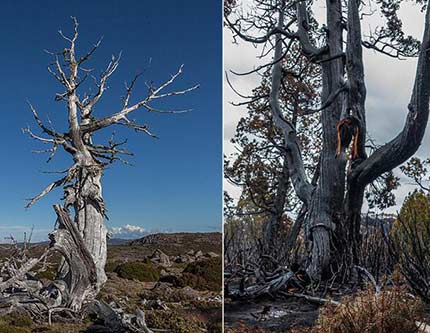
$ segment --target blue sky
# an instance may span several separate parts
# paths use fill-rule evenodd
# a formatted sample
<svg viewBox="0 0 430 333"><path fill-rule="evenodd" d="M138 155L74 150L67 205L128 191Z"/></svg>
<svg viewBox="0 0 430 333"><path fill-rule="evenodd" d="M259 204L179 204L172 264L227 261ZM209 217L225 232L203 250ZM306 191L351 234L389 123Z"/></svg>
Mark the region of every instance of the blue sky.
<svg viewBox="0 0 430 333"><path fill-rule="evenodd" d="M0 107L2 118L0 125L0 148L2 156L0 167L0 240L12 232L18 238L34 224L36 240L43 239L53 226L54 218L52 204L57 203L63 194L57 189L26 211L25 199L34 195L58 176L41 172L63 169L72 164L69 156L59 153L51 163L46 163L47 156L31 154L32 150L44 148L37 142L33 141L20 131L28 125L37 131L25 101L30 100L44 120L49 117L59 130L64 129L65 105L54 101L54 96L61 88L45 69L51 60L44 50L61 50L66 46L58 34L58 29L70 35L72 28L71 16L77 17L79 24L78 52L85 52L103 35L103 43L88 65L99 74L113 55L122 51L122 59L119 69L111 78L108 89L94 114L99 117L120 109L120 98L124 92L124 82L149 66L135 90L135 97L146 95L144 80L162 83L184 63L184 73L174 86L180 88L199 83L201 88L187 95L163 101L160 106L175 108L193 108L192 112L184 114L152 114L138 110L133 117L140 123L146 123L161 139L155 140L143 134L115 128L117 138L128 138L127 148L136 154L130 160L134 167L115 164L106 170L104 178L104 194L110 220L106 224L111 228L127 225L138 226L150 231L212 231L221 229L221 211L222 103L221 1L124 1L40 1L3 1L0 13L2 50L0 54ZM112 134L110 129L104 135Z"/></svg>

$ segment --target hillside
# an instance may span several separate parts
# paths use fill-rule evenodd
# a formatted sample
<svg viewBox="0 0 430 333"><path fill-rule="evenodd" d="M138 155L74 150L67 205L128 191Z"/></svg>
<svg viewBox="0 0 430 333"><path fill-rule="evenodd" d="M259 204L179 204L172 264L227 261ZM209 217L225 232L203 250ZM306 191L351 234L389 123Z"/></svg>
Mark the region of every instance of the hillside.
<svg viewBox="0 0 430 333"><path fill-rule="evenodd" d="M169 254L168 252L182 252L191 250L209 252L221 253L222 239L222 234L219 232L213 232L209 233L160 233L148 235L142 238L134 240L129 243L130 246L137 246L150 247L151 249L158 248ZM172 255L177 253L171 253Z"/></svg>

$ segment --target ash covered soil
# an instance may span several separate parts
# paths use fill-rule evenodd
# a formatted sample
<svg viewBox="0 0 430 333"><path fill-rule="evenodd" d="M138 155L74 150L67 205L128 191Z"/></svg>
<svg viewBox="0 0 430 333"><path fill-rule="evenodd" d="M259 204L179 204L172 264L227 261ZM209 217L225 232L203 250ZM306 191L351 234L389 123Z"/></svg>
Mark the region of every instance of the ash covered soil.
<svg viewBox="0 0 430 333"><path fill-rule="evenodd" d="M260 298L260 299L245 301L233 301L226 298L225 305L225 333L240 333L244 332L265 333L271 332L276 333L289 333L304 328L308 328L313 326L318 316L318 305L308 303L304 300L292 298L284 299L280 299Z"/></svg>
<svg viewBox="0 0 430 333"><path fill-rule="evenodd" d="M108 245L108 260L105 268L108 280L97 297L109 303L113 302L121 306L126 312L134 313L139 309L144 310L148 326L156 331L186 333L201 332L218 333L222 332L222 265L221 254L222 240L221 233L177 233L173 234L154 234L129 242L113 242ZM67 318L51 325L34 322L29 318L19 313L0 317L0 333L23 333L44 332L51 333L104 332L102 326L92 318L86 317L80 322L68 322ZM38 274L40 279L54 279L59 258L52 258L48 269ZM36 256L42 252L47 244L34 244L31 250L32 255ZM8 256L9 245L0 245L0 257Z"/></svg>

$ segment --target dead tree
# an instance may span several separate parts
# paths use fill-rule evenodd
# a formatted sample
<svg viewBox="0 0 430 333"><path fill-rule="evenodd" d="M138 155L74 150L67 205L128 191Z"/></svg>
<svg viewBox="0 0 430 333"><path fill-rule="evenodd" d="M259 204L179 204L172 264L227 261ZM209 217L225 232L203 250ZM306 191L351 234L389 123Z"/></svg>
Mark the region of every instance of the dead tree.
<svg viewBox="0 0 430 333"><path fill-rule="evenodd" d="M297 195L304 204L304 230L310 259L307 265L307 273L314 279L318 279L334 265L344 261L347 267L353 267L358 262L360 238L361 211L366 186L385 173L400 165L413 155L421 144L429 116L430 64L428 53L430 45L430 8L426 9L424 34L421 43L405 36L401 29L402 25L397 13L401 1L375 0L388 24L374 31L366 41L362 39L361 22L368 14L358 0L329 0L325 1L326 21L323 28L318 30L307 1L265 0L255 0L255 8L248 14L239 13L234 21L230 16L226 20L235 37L252 43L265 45L263 55L273 50L273 60L264 67L272 66L272 77L270 103L274 123L283 134L290 179ZM407 107L407 116L403 130L394 138L367 156L365 143L367 138L365 105L366 95L362 47L369 48L386 55L398 58L418 55L417 70L410 101ZM321 66L322 76L321 104L322 146L317 184L313 185L305 171L296 129L284 116L283 106L279 98L282 74L281 60L285 57L292 43L298 43L304 55ZM353 160L347 160L344 153L337 157L338 136L337 125L352 116L358 124L351 134L355 134ZM255 31L263 32L262 36L254 37Z"/></svg>
<svg viewBox="0 0 430 333"><path fill-rule="evenodd" d="M47 69L61 85L63 90L56 94L56 101L65 103L67 107L68 130L63 133L53 128L52 124L45 124L38 115L36 108L29 104L33 116L42 133L37 134L29 127L24 130L32 138L49 146L45 151L50 153L49 160L53 158L59 147L72 156L73 164L64 173L63 177L52 183L30 200L26 207L30 207L47 194L57 188L62 188L64 193L64 206L55 205L59 226L50 236L51 244L49 251L56 251L61 253L64 259L55 281L42 290L27 290L29 297L34 297L49 308L60 307L79 312L83 305L92 302L107 279L104 269L107 253L107 229L104 223L106 211L102 193L102 181L103 171L107 165L116 161L127 162L123 157L133 155L122 147L127 141L115 142L113 135L108 143L98 143L93 140L95 133L114 126L123 126L154 137L147 125L138 123L130 119L133 112L146 110L150 112L169 113L179 113L187 111L160 110L152 105L161 99L185 94L199 87L194 86L181 90L171 90L170 86L182 73L182 66L166 81L158 86L145 82L147 94L136 102L131 103L133 93L140 75L136 75L126 89L118 111L104 117L97 117L95 108L105 92L108 80L119 66L120 56L113 57L98 79L85 66L99 46L101 41L97 42L90 51L82 55L78 55L76 48L78 36L78 21L74 18L74 32L71 38L58 31L68 45L60 52L48 52L53 58L53 62ZM94 80L96 88L95 94L81 93L84 82L91 76ZM53 302L47 300L54 298Z"/></svg>

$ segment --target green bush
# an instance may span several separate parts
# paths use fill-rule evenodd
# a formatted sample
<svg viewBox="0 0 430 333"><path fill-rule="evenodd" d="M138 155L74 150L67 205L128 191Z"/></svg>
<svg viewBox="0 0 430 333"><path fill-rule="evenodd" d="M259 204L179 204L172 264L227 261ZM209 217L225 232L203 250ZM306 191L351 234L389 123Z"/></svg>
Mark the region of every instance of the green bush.
<svg viewBox="0 0 430 333"><path fill-rule="evenodd" d="M14 312L12 312L7 315L0 317L0 322L4 322L10 325L16 326L19 327L30 327L33 323L33 322L30 316L26 314L22 313Z"/></svg>
<svg viewBox="0 0 430 333"><path fill-rule="evenodd" d="M220 291L222 282L221 259L219 258L213 258L206 260L193 262L187 265L183 271L180 277L171 275L160 278L160 281L170 283L176 287L182 288L188 286L197 290L201 290Z"/></svg>
<svg viewBox="0 0 430 333"><path fill-rule="evenodd" d="M158 268L151 264L139 261L134 261L132 262L127 262L119 265L115 268L115 272L122 278L131 280L135 279L139 281L145 282L149 282L158 281L160 277L160 272Z"/></svg>
<svg viewBox="0 0 430 333"><path fill-rule="evenodd" d="M115 272L115 271L120 264L120 262L116 261L108 261L105 266L105 272Z"/></svg>
<svg viewBox="0 0 430 333"><path fill-rule="evenodd" d="M193 262L187 265L183 272L183 279L185 284L189 286L199 290L203 290L220 291L222 286L222 263L220 257L217 257L206 260Z"/></svg>
<svg viewBox="0 0 430 333"><path fill-rule="evenodd" d="M32 319L26 314L15 312L13 312L6 315L0 317L0 333L29 333L31 332L30 328L33 324Z"/></svg>
<svg viewBox="0 0 430 333"><path fill-rule="evenodd" d="M410 288L423 299L426 303L430 303L430 281L428 277L430 276L430 246L430 195L419 191L415 191L406 198L400 211L398 219L395 221L390 234L390 242L392 253L392 257L397 258L401 272L405 278Z"/></svg>

